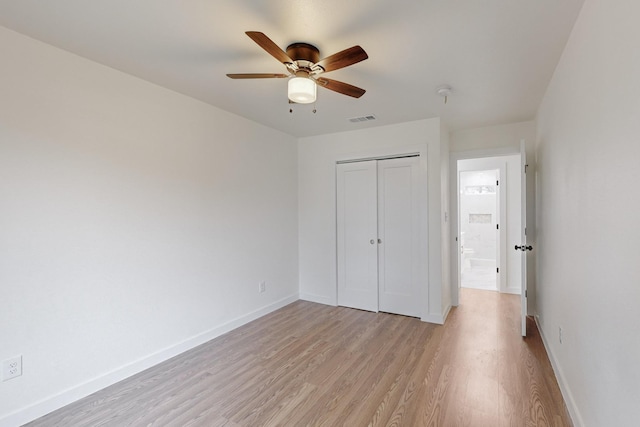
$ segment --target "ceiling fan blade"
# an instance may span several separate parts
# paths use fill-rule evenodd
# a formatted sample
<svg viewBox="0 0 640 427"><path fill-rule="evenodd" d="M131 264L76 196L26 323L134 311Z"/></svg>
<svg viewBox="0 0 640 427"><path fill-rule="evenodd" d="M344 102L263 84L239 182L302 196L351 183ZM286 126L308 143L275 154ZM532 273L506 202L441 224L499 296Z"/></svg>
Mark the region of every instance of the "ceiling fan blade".
<svg viewBox="0 0 640 427"><path fill-rule="evenodd" d="M283 74L263 73L240 73L238 74L227 74L228 77L234 79L253 79L274 78L284 78L291 77L287 74Z"/></svg>
<svg viewBox="0 0 640 427"><path fill-rule="evenodd" d="M333 71L339 69L355 64L368 58L367 53L359 46L354 46L325 58L321 60L316 64L322 67L325 72Z"/></svg>
<svg viewBox="0 0 640 427"><path fill-rule="evenodd" d="M245 32L250 38L271 55L279 61L285 64L295 62L284 51L262 32L250 31Z"/></svg>
<svg viewBox="0 0 640 427"><path fill-rule="evenodd" d="M316 79L318 85L327 89L349 96L356 98L360 98L366 91L364 89L342 82L334 80L321 77Z"/></svg>

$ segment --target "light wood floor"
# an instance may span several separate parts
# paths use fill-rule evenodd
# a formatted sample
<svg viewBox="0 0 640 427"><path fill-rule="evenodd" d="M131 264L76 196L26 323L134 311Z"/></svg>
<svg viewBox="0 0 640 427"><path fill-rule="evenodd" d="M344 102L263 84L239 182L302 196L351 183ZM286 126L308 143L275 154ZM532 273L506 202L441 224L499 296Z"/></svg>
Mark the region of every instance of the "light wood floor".
<svg viewBox="0 0 640 427"><path fill-rule="evenodd" d="M413 318L334 307L299 301L177 357L28 424L32 426L313 426L571 426L565 406L535 324L530 324L530 336L523 340L519 335L519 297L487 291L463 289L460 307L452 310L445 326L430 325Z"/></svg>

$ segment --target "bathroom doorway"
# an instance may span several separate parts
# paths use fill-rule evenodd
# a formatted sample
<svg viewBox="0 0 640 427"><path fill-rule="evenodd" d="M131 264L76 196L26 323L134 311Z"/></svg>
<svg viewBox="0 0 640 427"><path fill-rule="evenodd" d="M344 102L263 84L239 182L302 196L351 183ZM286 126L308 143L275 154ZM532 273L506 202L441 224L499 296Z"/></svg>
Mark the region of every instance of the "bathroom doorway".
<svg viewBox="0 0 640 427"><path fill-rule="evenodd" d="M508 153L501 155L482 157L475 157L461 153L452 158L452 196L451 200L452 216L452 234L455 240L452 255L452 305L457 306L459 302L459 289L463 287L514 294L521 294L521 259L520 252L514 250L514 246L520 244L521 236L521 155Z"/></svg>
<svg viewBox="0 0 640 427"><path fill-rule="evenodd" d="M459 182L460 254L460 261L461 287L494 291L499 290L498 281L499 266L498 261L500 213L499 208L499 169L494 169L474 171L460 171Z"/></svg>

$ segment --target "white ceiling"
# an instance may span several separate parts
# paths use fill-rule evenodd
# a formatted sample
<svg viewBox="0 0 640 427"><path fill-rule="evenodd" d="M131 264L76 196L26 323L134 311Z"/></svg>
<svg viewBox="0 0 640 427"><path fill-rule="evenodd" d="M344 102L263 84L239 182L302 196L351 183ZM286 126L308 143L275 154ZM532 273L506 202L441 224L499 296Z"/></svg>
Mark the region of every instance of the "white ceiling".
<svg viewBox="0 0 640 427"><path fill-rule="evenodd" d="M308 136L441 116L451 130L529 120L533 118L584 0L178 0L0 0L0 24L21 33L296 136ZM231 80L224 74L248 72L283 73L286 69L244 34L248 30L263 32L283 49L292 42L306 42L316 45L322 58L354 45L363 46L370 59L325 76L346 82L368 90L362 98L356 99L319 88L316 115L310 106L294 106L294 113L290 115L286 92L287 79ZM454 91L447 104L436 93L436 86L450 84ZM347 118L371 114L377 117L377 121L351 124Z"/></svg>

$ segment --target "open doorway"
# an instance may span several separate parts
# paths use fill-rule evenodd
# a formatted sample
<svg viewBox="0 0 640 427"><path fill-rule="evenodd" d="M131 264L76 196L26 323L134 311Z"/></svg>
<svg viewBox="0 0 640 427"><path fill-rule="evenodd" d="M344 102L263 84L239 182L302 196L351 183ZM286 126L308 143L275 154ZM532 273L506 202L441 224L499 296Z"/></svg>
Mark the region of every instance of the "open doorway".
<svg viewBox="0 0 640 427"><path fill-rule="evenodd" d="M459 175L459 214L460 236L460 277L461 287L466 288L498 291L498 263L499 255L498 251L499 235L499 199L498 195L499 169L473 171L461 171Z"/></svg>
<svg viewBox="0 0 640 427"><path fill-rule="evenodd" d="M512 294L520 294L522 282L520 253L512 249L521 241L521 167L519 154L507 154L490 157L472 158L460 157L452 160L452 188L455 193L452 199L452 209L453 217L452 228L456 241L452 272L454 288L452 298L454 305L458 305L460 288L470 288L488 290Z"/></svg>

